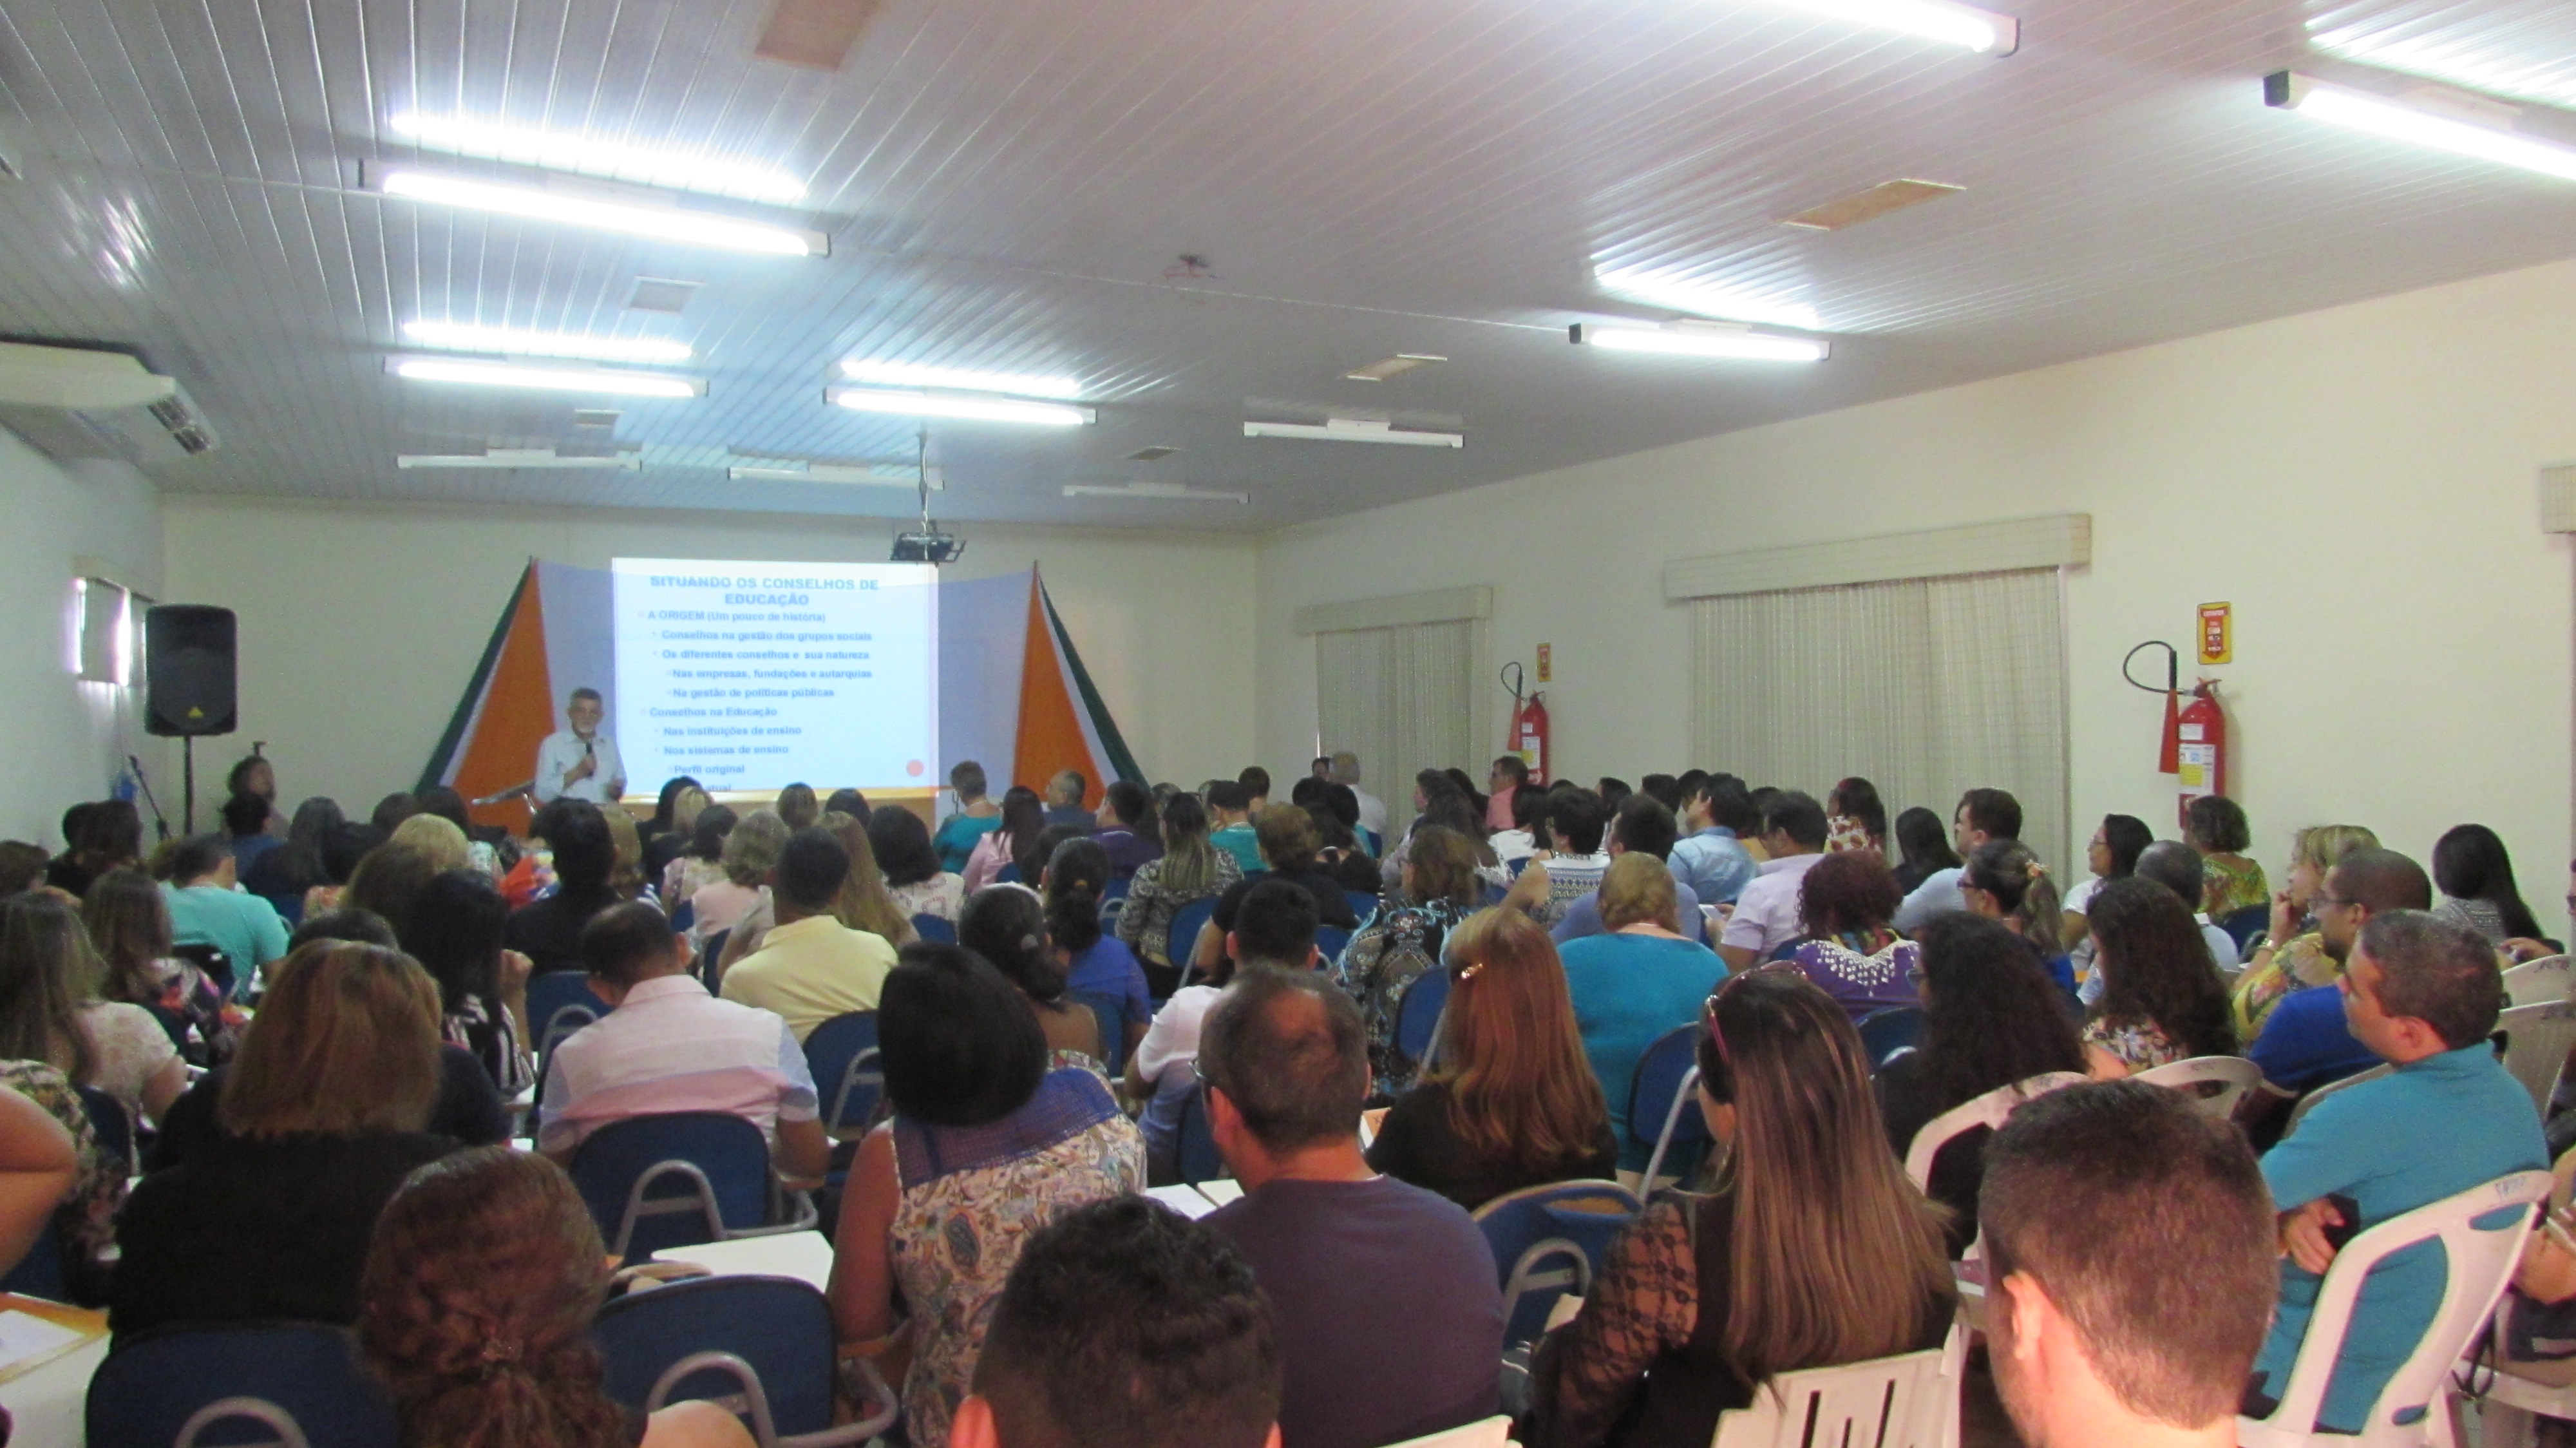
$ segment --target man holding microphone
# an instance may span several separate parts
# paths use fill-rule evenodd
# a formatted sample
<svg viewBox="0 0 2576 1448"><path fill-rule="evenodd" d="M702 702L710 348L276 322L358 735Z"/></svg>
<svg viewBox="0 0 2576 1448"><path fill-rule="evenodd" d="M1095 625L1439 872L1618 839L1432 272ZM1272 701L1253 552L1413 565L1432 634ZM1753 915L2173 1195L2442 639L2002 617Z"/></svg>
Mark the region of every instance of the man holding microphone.
<svg viewBox="0 0 2576 1448"><path fill-rule="evenodd" d="M586 686L575 689L569 697L566 712L571 729L548 736L539 746L532 794L540 804L567 797L604 805L622 798L626 782L621 759L613 740L599 732L604 715L604 702L599 691Z"/></svg>

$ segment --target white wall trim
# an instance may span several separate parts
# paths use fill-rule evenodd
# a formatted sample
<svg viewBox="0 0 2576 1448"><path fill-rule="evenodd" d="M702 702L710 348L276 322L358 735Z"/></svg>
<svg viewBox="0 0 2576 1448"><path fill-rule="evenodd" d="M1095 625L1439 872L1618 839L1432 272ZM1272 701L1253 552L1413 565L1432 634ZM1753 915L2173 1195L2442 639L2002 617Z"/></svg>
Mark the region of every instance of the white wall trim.
<svg viewBox="0 0 2576 1448"><path fill-rule="evenodd" d="M2068 513L1948 528L1754 550L1667 562L1662 573L1666 601L2082 564L2090 562L2090 514Z"/></svg>
<svg viewBox="0 0 2576 1448"><path fill-rule="evenodd" d="M1492 612L1492 589L1488 586L1470 586L1299 607L1294 613L1294 630L1303 635L1427 623L1489 619Z"/></svg>

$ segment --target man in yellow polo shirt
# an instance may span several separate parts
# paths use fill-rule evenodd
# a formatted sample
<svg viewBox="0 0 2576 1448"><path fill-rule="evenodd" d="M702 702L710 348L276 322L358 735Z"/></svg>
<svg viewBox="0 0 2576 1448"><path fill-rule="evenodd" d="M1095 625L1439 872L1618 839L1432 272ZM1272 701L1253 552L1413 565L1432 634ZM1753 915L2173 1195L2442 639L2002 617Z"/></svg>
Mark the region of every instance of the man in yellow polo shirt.
<svg viewBox="0 0 2576 1448"><path fill-rule="evenodd" d="M849 856L835 836L822 828L808 828L790 837L772 871L770 880L777 923L765 936L759 949L735 963L723 976L721 995L726 1000L769 1010L784 1018L800 1044L817 1025L840 1014L876 1010L882 985L897 959L893 946L881 936L844 927L834 915L834 905L849 868Z"/></svg>

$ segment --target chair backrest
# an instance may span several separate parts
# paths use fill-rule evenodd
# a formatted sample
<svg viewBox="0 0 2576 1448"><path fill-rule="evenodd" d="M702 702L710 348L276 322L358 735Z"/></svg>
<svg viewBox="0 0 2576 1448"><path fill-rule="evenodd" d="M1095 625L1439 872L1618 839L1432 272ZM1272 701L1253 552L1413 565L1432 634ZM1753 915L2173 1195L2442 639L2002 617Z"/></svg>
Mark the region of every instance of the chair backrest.
<svg viewBox="0 0 2576 1448"><path fill-rule="evenodd" d="M2218 928L2227 932L2227 937L2236 942L2236 959L2245 959L2245 947L2254 943L2254 937L2269 929L2272 923L2272 907L2268 905L2249 905L2242 909L2227 911L2227 918L2218 922Z"/></svg>
<svg viewBox="0 0 2576 1448"><path fill-rule="evenodd" d="M591 1332L604 1357L604 1389L614 1401L642 1410L664 1372L694 1354L712 1352L734 1355L752 1368L778 1435L817 1433L832 1427L834 1343L830 1310L824 1296L807 1282L780 1276L726 1275L673 1283L627 1294L602 1307ZM684 1375L667 1394L668 1400L711 1399L728 1404L739 1386L722 1372L706 1371Z"/></svg>
<svg viewBox="0 0 2576 1448"><path fill-rule="evenodd" d="M276 1425L245 1416L237 1405L216 1416L210 1406L242 1399L260 1400L280 1411L313 1443L331 1448L395 1448L399 1437L393 1409L380 1384L357 1358L354 1339L346 1328L313 1323L260 1322L164 1327L125 1339L103 1360L89 1383L85 1411L85 1441L93 1448L171 1448L194 1421L199 1445L236 1445L277 1441Z"/></svg>
<svg viewBox="0 0 2576 1448"><path fill-rule="evenodd" d="M581 1142L569 1169L613 1255L637 1261L656 1250L723 1240L729 1231L763 1226L769 1211L770 1157L762 1133L743 1118L723 1113L693 1112L632 1117L607 1124Z"/></svg>
<svg viewBox="0 0 2576 1448"><path fill-rule="evenodd" d="M2503 1063L2532 1096L2536 1108L2544 1119L2549 1115L2551 1098L2571 1048L2576 1048L2576 1001L2564 999L2509 1007L2499 1014L2495 1031L2504 1041Z"/></svg>
<svg viewBox="0 0 2576 1448"><path fill-rule="evenodd" d="M1938 1116L1919 1129L1909 1146L1905 1162L1907 1174L1918 1189L1928 1189L1931 1170L1941 1148L1954 1138L1978 1127L1999 1128L2017 1107L2028 1100L2067 1086L2083 1084L2088 1077L2074 1072L2045 1073L1991 1090Z"/></svg>
<svg viewBox="0 0 2576 1448"><path fill-rule="evenodd" d="M916 935L923 941L946 944L955 944L956 936L953 922L943 917L925 912L911 917Z"/></svg>
<svg viewBox="0 0 2576 1448"><path fill-rule="evenodd" d="M537 1025L541 1036L550 1030L557 1017L569 1007L586 1020L603 1017L614 1009L590 990L587 972L560 970L540 973L530 978L525 989L528 1018Z"/></svg>
<svg viewBox="0 0 2576 1448"><path fill-rule="evenodd" d="M1668 1121L1674 1125L1676 1144L1695 1145L1707 1142L1704 1121L1696 1121L1697 1113L1679 1113L1693 1120L1677 1119L1676 1104L1683 1100L1687 1083L1696 1083L1697 1025L1676 1027L1655 1039L1640 1056L1631 1077L1626 1128L1634 1143L1651 1147L1658 1142Z"/></svg>
<svg viewBox="0 0 2576 1448"><path fill-rule="evenodd" d="M883 1095L883 1075L878 1036L878 1018L874 1011L857 1011L836 1016L819 1023L806 1038L803 1048L809 1069L821 1098L822 1123L834 1137L853 1138L863 1134L874 1124Z"/></svg>
<svg viewBox="0 0 2576 1448"><path fill-rule="evenodd" d="M1504 1296L1507 1348L1538 1338L1558 1300L1568 1294L1584 1294L1600 1268L1611 1239L1643 1208L1638 1196L1615 1181L1579 1180L1521 1189L1483 1204L1473 1214L1494 1256Z"/></svg>
<svg viewBox="0 0 2576 1448"><path fill-rule="evenodd" d="M2311 1089L2294 1105L2283 1133L2295 1130L2303 1117L2323 1099L2341 1090L2387 1076L2395 1070L2394 1064L2383 1064Z"/></svg>
<svg viewBox="0 0 2576 1448"><path fill-rule="evenodd" d="M993 878L995 883L1023 883L1023 876L1016 862L1003 864L996 872Z"/></svg>
<svg viewBox="0 0 2576 1448"><path fill-rule="evenodd" d="M1098 992L1068 992L1068 998L1090 1010L1097 1022L1102 1048L1101 1060L1114 1078L1123 1070L1125 1062L1126 1004L1121 997Z"/></svg>
<svg viewBox="0 0 2576 1448"><path fill-rule="evenodd" d="M216 1401L196 1411L180 1429L172 1448L198 1448L201 1443L211 1448L220 1435L212 1431L217 1424L235 1424L246 1420L268 1429L260 1448L310 1448L310 1441L292 1415L277 1405L256 1397L238 1396Z"/></svg>
<svg viewBox="0 0 2576 1448"><path fill-rule="evenodd" d="M59 1221L51 1221L37 1234L25 1256L0 1279L0 1291L59 1302L68 1301L68 1277Z"/></svg>
<svg viewBox="0 0 2576 1448"><path fill-rule="evenodd" d="M1166 954L1170 964L1186 969L1190 963L1193 947L1200 931L1212 917L1216 902L1214 896L1183 905L1175 911L1168 931Z"/></svg>
<svg viewBox="0 0 2576 1448"><path fill-rule="evenodd" d="M1314 936L1314 946L1320 953L1321 959L1328 964L1339 960L1349 944L1352 934L1350 930L1328 926L1318 926Z"/></svg>
<svg viewBox="0 0 2576 1448"><path fill-rule="evenodd" d="M2238 1442L2248 1445L2308 1444L2365 1277L2389 1255L2417 1243L2438 1240L2444 1253L2445 1277L2440 1306L2405 1363L2386 1381L2353 1443L2354 1448L2391 1448L2425 1441L2424 1410L2441 1415L2446 1375L2477 1335L2503 1292L2538 1205L2546 1200L2553 1181L2548 1171L2511 1174L2390 1219L2359 1233L2341 1248L2319 1287L2305 1334L2274 1413L2263 1419L2239 1418Z"/></svg>
<svg viewBox="0 0 2576 1448"><path fill-rule="evenodd" d="M194 964L228 996L234 992L234 971L231 959L220 946L207 942L182 942L174 945L171 953Z"/></svg>
<svg viewBox="0 0 2576 1448"><path fill-rule="evenodd" d="M1132 875L1121 874L1114 876L1107 884L1103 893L1103 904L1105 910L1111 903L1124 901L1131 893L1133 879Z"/></svg>
<svg viewBox="0 0 2576 1448"><path fill-rule="evenodd" d="M674 932L686 932L694 925L694 899L685 899L668 916L668 923Z"/></svg>
<svg viewBox="0 0 2576 1448"><path fill-rule="evenodd" d="M1923 1014L1920 1006L1890 1006L1873 1011L1857 1023L1857 1030L1868 1060L1873 1067L1883 1064L1901 1050L1919 1045L1923 1029Z"/></svg>
<svg viewBox="0 0 2576 1448"><path fill-rule="evenodd" d="M1488 1419L1388 1446L1388 1448L1504 1448L1514 1440L1509 1437L1514 1420L1507 1416L1497 1416Z"/></svg>
<svg viewBox="0 0 2576 1448"><path fill-rule="evenodd" d="M711 992L718 990L721 979L720 965L732 932L730 928L714 932L702 941L695 973Z"/></svg>
<svg viewBox="0 0 2576 1448"><path fill-rule="evenodd" d="M2261 1069L2242 1057L2206 1056L2177 1061L2136 1074L2134 1079L2186 1092L2200 1112L2222 1120L2229 1119L2240 1096L2262 1082Z"/></svg>
<svg viewBox="0 0 2576 1448"><path fill-rule="evenodd" d="M2509 1006L2521 1006L2568 1000L2576 995L2576 962L2566 955L2560 954L2533 960L2504 971L2502 977Z"/></svg>
<svg viewBox="0 0 2576 1448"><path fill-rule="evenodd" d="M1777 1374L1756 1389L1752 1405L1720 1414L1712 1448L1807 1448L1811 1445L1868 1445L1872 1448L1941 1448L1958 1418L1959 1380L1948 1368L1945 1350L1931 1349L1837 1366L1800 1369Z"/></svg>
<svg viewBox="0 0 2576 1448"><path fill-rule="evenodd" d="M1364 922L1379 908L1381 902L1379 896L1359 891L1344 891L1345 898L1351 909L1355 918Z"/></svg>
<svg viewBox="0 0 2576 1448"><path fill-rule="evenodd" d="M1227 1176L1227 1170L1215 1143L1204 1090L1193 1089L1183 1098L1175 1126L1175 1165L1179 1183L1190 1185Z"/></svg>
<svg viewBox="0 0 2576 1448"><path fill-rule="evenodd" d="M1436 964L1415 977L1406 987L1398 1003L1394 1044L1404 1059L1417 1065L1427 1062L1436 1044L1440 1019L1449 995L1451 982L1449 971Z"/></svg>
<svg viewBox="0 0 2576 1448"><path fill-rule="evenodd" d="M1675 1177L1694 1175L1713 1140L1706 1130L1706 1118L1697 1106L1697 1091L1701 1073L1696 1063L1688 1071L1666 1107L1642 1181L1645 1190L1652 1191L1671 1165Z"/></svg>
<svg viewBox="0 0 2576 1448"><path fill-rule="evenodd" d="M124 1171L131 1175L136 1160L134 1148L134 1127L124 1107L113 1095L98 1087L83 1085L76 1087L102 1151L112 1153L124 1163Z"/></svg>

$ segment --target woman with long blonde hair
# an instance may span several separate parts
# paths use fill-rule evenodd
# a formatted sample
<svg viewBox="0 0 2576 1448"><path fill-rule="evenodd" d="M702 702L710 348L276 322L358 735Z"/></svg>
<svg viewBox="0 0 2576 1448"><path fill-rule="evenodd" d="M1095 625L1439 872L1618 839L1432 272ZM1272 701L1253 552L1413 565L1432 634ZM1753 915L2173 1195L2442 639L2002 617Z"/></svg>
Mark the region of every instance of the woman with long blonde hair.
<svg viewBox="0 0 2576 1448"><path fill-rule="evenodd" d="M1886 1142L1859 1039L1845 1013L1823 991L1793 971L1759 970L1728 980L1702 1008L1699 1106L1726 1157L1711 1196L1659 1200L1614 1242L1577 1318L1543 1342L1534 1362L1533 1448L1583 1448L1614 1441L1626 1448L1698 1448L1711 1440L1719 1413L1750 1404L1758 1384L1783 1371L1848 1363L1938 1346L1950 1327L1956 1296L1937 1211L1905 1178Z"/></svg>
<svg viewBox="0 0 2576 1448"><path fill-rule="evenodd" d="M1612 1175L1618 1153L1605 1100L1585 1055L1560 962L1547 930L1523 912L1496 908L1477 912L1450 932L1446 951L1453 980L1443 1020L1441 1053L1434 1066L1390 1107L1367 1154L1372 1169L1448 1197L1469 1209L1526 1186Z"/></svg>
<svg viewBox="0 0 2576 1448"><path fill-rule="evenodd" d="M879 935L897 949L918 937L913 925L890 894L869 843L866 822L840 811L827 811L820 816L819 826L831 831L849 854L850 864L832 913L845 928ZM759 948L775 924L775 901L764 887L759 900L732 929L718 964L719 973Z"/></svg>

